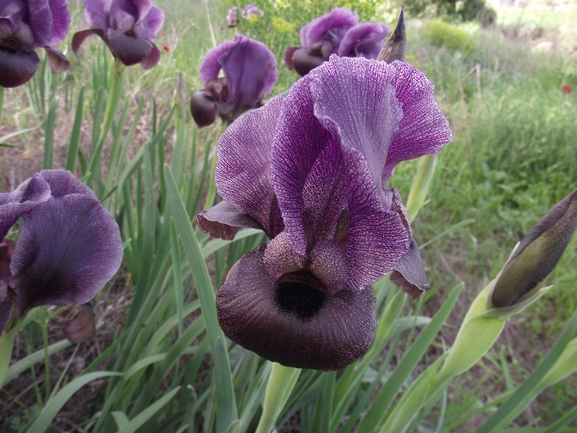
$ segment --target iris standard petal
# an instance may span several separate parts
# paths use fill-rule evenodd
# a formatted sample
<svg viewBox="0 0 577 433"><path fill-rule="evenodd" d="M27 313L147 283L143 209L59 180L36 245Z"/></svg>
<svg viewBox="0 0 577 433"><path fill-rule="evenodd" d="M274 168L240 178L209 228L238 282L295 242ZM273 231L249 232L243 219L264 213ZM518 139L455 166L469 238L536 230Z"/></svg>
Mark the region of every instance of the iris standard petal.
<svg viewBox="0 0 577 433"><path fill-rule="evenodd" d="M8 48L0 47L0 86L7 88L16 87L26 83L35 73L41 61L35 51L18 51Z"/></svg>
<svg viewBox="0 0 577 433"><path fill-rule="evenodd" d="M85 7L85 13L84 11L85 18L89 26L93 29L99 29L106 33L110 25L108 18L112 0L82 0Z"/></svg>
<svg viewBox="0 0 577 433"><path fill-rule="evenodd" d="M383 170L387 161L389 147L398 132L398 126L403 116L403 106L396 96L396 90L393 83L396 70L384 62L376 62L361 58L340 58L335 56L311 73L311 91L315 104L315 115L325 127L338 137L346 148L355 148L365 157L378 189L382 190L384 186L381 182Z"/></svg>
<svg viewBox="0 0 577 433"><path fill-rule="evenodd" d="M376 326L375 311L375 295L371 287L357 292L343 290L331 296L306 284L306 275L299 281L275 281L265 271L262 259L266 246L262 245L244 256L233 266L224 284L219 290L217 296L217 309L220 325L227 336L233 341L267 359L295 368L311 368L321 370L338 370L353 362L365 353L373 341Z"/></svg>
<svg viewBox="0 0 577 433"><path fill-rule="evenodd" d="M67 0L49 0L49 5L52 17L52 26L50 39L43 45L52 46L58 44L65 39L70 29L71 17L68 11L68 4Z"/></svg>
<svg viewBox="0 0 577 433"><path fill-rule="evenodd" d="M28 16L27 23L30 27L34 36L34 46L31 48L35 48L48 45L52 37L53 17L49 0L27 0L26 5L28 12Z"/></svg>
<svg viewBox="0 0 577 433"><path fill-rule="evenodd" d="M263 230L263 228L258 222L248 215L240 211L230 203L223 201L197 215L197 223L200 229L213 237L228 240L232 240L240 228L253 228Z"/></svg>
<svg viewBox="0 0 577 433"><path fill-rule="evenodd" d="M38 206L25 217L25 224L21 231L11 264L12 277L10 283L23 309L41 305L63 305L73 303L83 304L89 301L118 270L122 257L122 243L118 227L113 217L95 198L82 194L72 194L59 198L52 198Z"/></svg>
<svg viewBox="0 0 577 433"><path fill-rule="evenodd" d="M119 32L124 33L131 31L139 18L139 8L137 3L132 0L112 0L110 4L109 13L109 21L110 27ZM151 4L150 0L142 0L150 6Z"/></svg>
<svg viewBox="0 0 577 433"><path fill-rule="evenodd" d="M358 14L345 7L335 8L329 13L315 19L301 29L301 43L304 48L311 48L312 44L320 42L324 39L331 38L334 46L334 53L338 48L339 44L347 30L358 23ZM326 35L330 30L331 36Z"/></svg>
<svg viewBox="0 0 577 433"><path fill-rule="evenodd" d="M109 28L108 33L108 39L110 48L112 52L124 65L129 66L142 62L150 56L153 50L153 43L145 39L138 38Z"/></svg>
<svg viewBox="0 0 577 433"><path fill-rule="evenodd" d="M133 32L137 37L147 39L151 41L156 39L158 33L162 27L164 22L164 12L159 8L155 6L152 6L146 16L134 26Z"/></svg>
<svg viewBox="0 0 577 433"><path fill-rule="evenodd" d="M396 96L403 108L403 117L400 123L398 132L390 146L386 164L383 175L383 183L391 176L396 165L401 161L412 159L427 154L439 152L446 143L452 141L452 134L448 121L442 112L434 97L434 86L422 72L405 62L396 61L390 64L396 71L393 82L396 92Z"/></svg>
<svg viewBox="0 0 577 433"><path fill-rule="evenodd" d="M42 178L50 187L50 195L55 198L61 198L70 194L82 194L95 199L96 197L92 190L86 185L76 178L74 176L70 171L56 169L54 170L44 170L39 173Z"/></svg>
<svg viewBox="0 0 577 433"><path fill-rule="evenodd" d="M275 56L265 44L242 35L237 35L234 40L237 44L219 58L228 83L228 100L231 105L229 109L251 108L255 108L260 104L263 97L271 91L278 79L276 70L277 65ZM221 106L222 113L228 111Z"/></svg>
<svg viewBox="0 0 577 433"><path fill-rule="evenodd" d="M270 177L271 149L277 121L283 102L282 97L277 97L270 100L265 106L249 112L235 120L220 137L217 149L218 161L215 171L215 181L218 193L228 202L235 206L239 210L253 218L262 226L269 238L273 238L283 230L284 226Z"/></svg>
<svg viewBox="0 0 577 433"><path fill-rule="evenodd" d="M384 44L384 37L390 33L390 27L380 23L362 23L350 28L344 36L340 44L337 54L342 57L362 57L370 59L376 59Z"/></svg>
<svg viewBox="0 0 577 433"><path fill-rule="evenodd" d="M222 68L222 65L219 60L221 56L228 52L237 43L236 40L232 40L226 41L214 48L208 51L208 52L202 61L199 70L199 75L202 82L205 86L210 81L218 78L219 73Z"/></svg>

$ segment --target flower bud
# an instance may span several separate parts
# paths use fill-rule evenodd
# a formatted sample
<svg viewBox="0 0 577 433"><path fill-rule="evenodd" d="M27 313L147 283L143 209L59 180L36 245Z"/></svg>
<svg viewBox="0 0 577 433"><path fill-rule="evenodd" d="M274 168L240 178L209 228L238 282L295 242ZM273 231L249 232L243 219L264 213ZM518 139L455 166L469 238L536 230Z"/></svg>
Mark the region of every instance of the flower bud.
<svg viewBox="0 0 577 433"><path fill-rule="evenodd" d="M81 307L78 312L66 325L63 330L65 337L71 342L75 344L85 342L93 338L96 334L96 330L94 314L91 304L87 303L80 306Z"/></svg>
<svg viewBox="0 0 577 433"><path fill-rule="evenodd" d="M407 47L406 32L404 13L404 7L399 16L396 27L392 35L387 40L376 60L381 60L390 63L396 60L404 61Z"/></svg>

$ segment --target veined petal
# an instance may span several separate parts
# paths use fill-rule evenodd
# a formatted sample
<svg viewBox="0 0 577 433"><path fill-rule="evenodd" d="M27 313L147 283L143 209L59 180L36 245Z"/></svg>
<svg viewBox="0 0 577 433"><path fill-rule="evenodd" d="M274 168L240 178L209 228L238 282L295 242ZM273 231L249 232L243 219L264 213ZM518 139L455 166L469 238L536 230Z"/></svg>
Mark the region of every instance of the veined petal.
<svg viewBox="0 0 577 433"><path fill-rule="evenodd" d="M370 61L362 58L340 58L336 56L311 73L311 92L315 102L314 113L326 129L330 130L342 143L345 147L358 150L365 158L378 189L382 190L385 185L381 185L382 173L387 159L389 147L398 132L398 126L403 116L402 102L397 99L393 82L395 69L383 62Z"/></svg>
<svg viewBox="0 0 577 433"><path fill-rule="evenodd" d="M35 51L19 51L7 48L0 47L0 86L8 88L17 87L27 82L35 73L41 61Z"/></svg>
<svg viewBox="0 0 577 433"><path fill-rule="evenodd" d="M28 18L27 23L30 27L34 36L34 48L48 45L51 39L52 35L53 16L50 7L50 2L47 0L27 0L26 3L28 10Z"/></svg>
<svg viewBox="0 0 577 433"><path fill-rule="evenodd" d="M399 125L399 131L390 146L386 164L383 175L383 183L391 176L397 164L401 161L412 159L428 154L439 152L445 144L452 141L452 134L448 121L442 112L434 97L434 86L422 72L405 62L395 61L391 65L396 71L393 82L396 92L397 99L401 102L403 110L403 117Z"/></svg>
<svg viewBox="0 0 577 433"><path fill-rule="evenodd" d="M70 194L60 198L52 198L38 206L25 217L25 224L21 231L11 265L12 276L10 283L23 309L41 305L63 305L73 303L83 304L89 301L118 270L122 257L122 243L118 227L112 216L95 198L82 194Z"/></svg>
<svg viewBox="0 0 577 433"><path fill-rule="evenodd" d="M109 16L110 27L115 30L124 33L132 30L134 26L139 19L139 6L132 0L111 0ZM142 6L146 7L146 5L151 6L151 0L141 0L143 4Z"/></svg>
<svg viewBox="0 0 577 433"><path fill-rule="evenodd" d="M202 82L205 86L210 81L218 78L219 71L222 69L222 65L219 60L221 56L228 52L231 48L237 44L236 40L232 40L226 41L209 51L203 59L200 66L199 75Z"/></svg>
<svg viewBox="0 0 577 433"><path fill-rule="evenodd" d="M158 33L162 27L165 19L164 12L159 8L153 5L146 16L134 26L134 32L137 37L143 38L152 41L156 38Z"/></svg>
<svg viewBox="0 0 577 433"><path fill-rule="evenodd" d="M92 198L97 198L90 188L79 180L75 178L71 171L56 169L54 170L42 170L39 174L50 187L50 193L53 198L61 198L70 194L82 194Z"/></svg>
<svg viewBox="0 0 577 433"><path fill-rule="evenodd" d="M283 103L282 97L277 97L270 100L265 106L249 112L235 120L220 137L217 149L218 161L215 171L215 181L218 193L227 201L259 223L271 239L282 231L284 227L270 178L269 166L270 168L271 147L279 113Z"/></svg>
<svg viewBox="0 0 577 433"><path fill-rule="evenodd" d="M51 37L45 45L49 46L53 46L63 41L66 37L70 29L71 17L68 8L68 4L67 0L49 0L49 4L52 17L52 26Z"/></svg>
<svg viewBox="0 0 577 433"><path fill-rule="evenodd" d="M262 245L244 256L233 266L224 284L219 290L217 296L217 309L219 321L224 332L233 341L267 359L290 367L323 370L339 370L362 356L371 345L376 328L374 292L370 286L358 292L342 290L332 296L307 285L305 281L276 281L269 276L263 266L263 256L266 246Z"/></svg>

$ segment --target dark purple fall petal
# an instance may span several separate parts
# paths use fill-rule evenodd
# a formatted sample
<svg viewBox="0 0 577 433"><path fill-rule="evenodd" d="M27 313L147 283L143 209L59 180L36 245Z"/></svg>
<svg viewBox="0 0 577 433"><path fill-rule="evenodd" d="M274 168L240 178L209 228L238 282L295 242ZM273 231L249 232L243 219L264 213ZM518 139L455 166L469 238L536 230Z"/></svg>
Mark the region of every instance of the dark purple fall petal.
<svg viewBox="0 0 577 433"><path fill-rule="evenodd" d="M190 104L190 108L193 119L199 128L211 125L216 119L216 115L218 111L218 102L209 96L206 91L202 90L202 91L197 92L191 97Z"/></svg>
<svg viewBox="0 0 577 433"><path fill-rule="evenodd" d="M310 368L328 371L341 369L362 356L370 346L373 340L376 326L375 311L375 296L371 286L359 291L342 290L334 295L330 295L308 285L306 275L294 280L276 281L269 276L263 265L263 256L266 246L262 245L244 256L233 266L224 284L219 290L217 296L217 309L219 321L224 332L233 341L267 359L295 368Z"/></svg>
<svg viewBox="0 0 577 433"><path fill-rule="evenodd" d="M289 66L289 69L294 69L299 75L304 76L313 69L325 62L325 59L319 55L310 53L309 51L303 48L299 48L294 51L290 60L290 65L288 61L286 66Z"/></svg>
<svg viewBox="0 0 577 433"><path fill-rule="evenodd" d="M278 117L282 104L282 98L278 97L270 100L264 107L250 111L233 122L221 136L217 150L218 162L215 172L215 179L218 193L229 203L258 222L262 227L267 235L272 238L282 231L284 227L270 178L270 153Z"/></svg>
<svg viewBox="0 0 577 433"><path fill-rule="evenodd" d="M108 43L107 38L103 30L95 28L96 29L90 29L82 30L77 32L73 35L71 44L73 52L77 55L81 46L84 42L89 36L95 35L99 37Z"/></svg>
<svg viewBox="0 0 577 433"><path fill-rule="evenodd" d="M140 63L149 57L153 48L153 43L145 39L138 38L115 30L111 28L108 31L108 40L111 51L124 65L131 66Z"/></svg>
<svg viewBox="0 0 577 433"><path fill-rule="evenodd" d="M63 305L73 303L87 303L117 271L122 258L122 244L118 227L114 219L95 198L82 194L71 194L60 198L52 198L38 206L25 217L25 223L21 231L11 265L12 277L9 284L14 291L23 310L40 305Z"/></svg>
<svg viewBox="0 0 577 433"><path fill-rule="evenodd" d="M376 59L384 44L384 37L390 33L390 27L386 25L378 23L363 23L355 26L348 30L340 44L337 54L342 57L362 57L370 59Z"/></svg>
<svg viewBox="0 0 577 433"><path fill-rule="evenodd" d="M85 342L91 340L96 334L96 326L94 314L92 307L89 302L88 304L81 305L77 313L65 326L63 330L63 334L71 343L76 344Z"/></svg>
<svg viewBox="0 0 577 433"><path fill-rule="evenodd" d="M7 88L17 87L27 82L35 73L41 61L35 51L19 51L0 46L0 86Z"/></svg>
<svg viewBox="0 0 577 433"><path fill-rule="evenodd" d="M225 201L223 201L197 215L197 223L200 229L213 237L228 240L232 240L240 228L246 228L263 229L259 223L248 215L239 211L236 207Z"/></svg>

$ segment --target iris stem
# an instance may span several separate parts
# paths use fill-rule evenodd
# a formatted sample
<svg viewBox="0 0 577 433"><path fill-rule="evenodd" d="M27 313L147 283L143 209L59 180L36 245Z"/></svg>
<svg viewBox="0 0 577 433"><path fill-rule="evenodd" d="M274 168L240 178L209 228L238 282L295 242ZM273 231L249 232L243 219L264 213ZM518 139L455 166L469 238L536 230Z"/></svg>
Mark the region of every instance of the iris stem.
<svg viewBox="0 0 577 433"><path fill-rule="evenodd" d="M263 412L257 428L256 433L270 433L274 427L276 421L287 401L297 381L301 370L290 367L283 366L277 363L273 363L266 390L263 406Z"/></svg>
<svg viewBox="0 0 577 433"><path fill-rule="evenodd" d="M438 154L432 154L428 155L425 155L420 158L416 175L413 180L407 201L406 209L409 215L409 219L413 221L422 207L426 204L426 199L435 170L438 158Z"/></svg>
<svg viewBox="0 0 577 433"><path fill-rule="evenodd" d="M5 378L10 362L12 351L14 337L17 333L10 332L6 332L0 336L0 388L1 388Z"/></svg>

